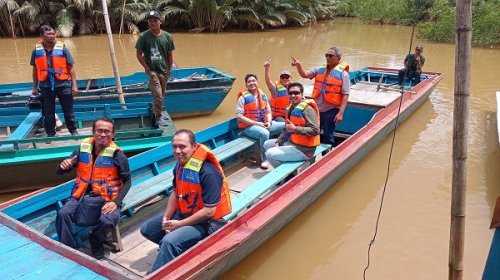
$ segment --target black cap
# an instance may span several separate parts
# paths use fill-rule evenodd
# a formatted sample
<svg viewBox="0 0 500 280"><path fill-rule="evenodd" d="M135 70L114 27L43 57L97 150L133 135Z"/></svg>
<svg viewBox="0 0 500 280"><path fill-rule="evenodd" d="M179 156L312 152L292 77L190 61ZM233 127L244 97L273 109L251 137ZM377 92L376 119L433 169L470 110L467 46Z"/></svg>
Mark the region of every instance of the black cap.
<svg viewBox="0 0 500 280"><path fill-rule="evenodd" d="M423 51L423 46L421 45L417 45L416 47L416 51L417 50Z"/></svg>
<svg viewBox="0 0 500 280"><path fill-rule="evenodd" d="M156 18L161 19L160 13L156 11L150 11L147 16L147 19L152 18Z"/></svg>

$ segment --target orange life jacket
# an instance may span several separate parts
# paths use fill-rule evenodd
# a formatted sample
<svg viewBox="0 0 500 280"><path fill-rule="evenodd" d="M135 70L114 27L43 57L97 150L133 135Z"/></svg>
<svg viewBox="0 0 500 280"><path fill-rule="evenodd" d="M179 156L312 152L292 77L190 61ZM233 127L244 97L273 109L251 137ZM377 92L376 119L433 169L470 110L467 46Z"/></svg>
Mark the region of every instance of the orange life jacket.
<svg viewBox="0 0 500 280"><path fill-rule="evenodd" d="M77 172L77 176L73 190L72 196L76 199L79 199L86 191L89 184L91 184L92 190L94 192L100 193L102 197L108 201L113 201L117 196L123 184L119 176L119 170L114 164L114 153L121 149L112 141L106 148L102 149L100 153L94 161L92 152L95 140L92 138L85 138L80 146L80 152L78 156L78 163L76 168Z"/></svg>
<svg viewBox="0 0 500 280"><path fill-rule="evenodd" d="M64 54L64 43L57 41L52 51L52 61L51 68L49 68L47 59L47 55L41 41L39 41L35 47L35 63L37 71L37 79L42 82L47 80L50 72L54 73L55 78L62 81L72 79L68 69L66 56Z"/></svg>
<svg viewBox="0 0 500 280"><path fill-rule="evenodd" d="M204 208L204 204L202 196L202 188L199 173L205 160L209 160L217 169L223 177L223 182L221 188L221 196L219 204L216 206L216 210L212 219L217 220L222 218L227 214L231 213L232 209L228 185L222 168L215 156L205 145L198 144L196 149L184 166L176 165L176 184L177 206L177 210L183 214L189 216Z"/></svg>
<svg viewBox="0 0 500 280"><path fill-rule="evenodd" d="M322 94L323 94L325 101L336 106L341 105L343 96L342 91L342 75L343 71L349 71L349 65L344 62L342 62L335 66L328 74L326 67L319 69L319 70L315 78L314 88L312 94L312 98L316 100Z"/></svg>
<svg viewBox="0 0 500 280"><path fill-rule="evenodd" d="M265 93L258 88L259 93L258 97L260 106L257 108L257 103L255 98L253 94L247 91L242 91L238 93L238 100L242 95L244 98L244 116L252 120L260 122L266 122L271 120L267 120L266 108L268 103L268 99ZM250 126L250 125L242 122L238 120L238 128L244 128Z"/></svg>
<svg viewBox="0 0 500 280"><path fill-rule="evenodd" d="M312 107L316 112L317 117L319 122L319 110L316 104L313 100L309 99L305 99L299 103L296 107L287 114L287 119L289 119L295 126L300 127L306 127L306 121L304 111L308 106ZM309 147L317 147L320 143L320 135L310 136L302 134L291 133L290 138L290 142L295 143L293 144Z"/></svg>
<svg viewBox="0 0 500 280"><path fill-rule="evenodd" d="M271 96L270 101L270 105L273 117L284 117L286 116L287 108L289 105L289 99L288 92L285 86L279 81L275 81L275 84L277 88L277 92L276 97Z"/></svg>

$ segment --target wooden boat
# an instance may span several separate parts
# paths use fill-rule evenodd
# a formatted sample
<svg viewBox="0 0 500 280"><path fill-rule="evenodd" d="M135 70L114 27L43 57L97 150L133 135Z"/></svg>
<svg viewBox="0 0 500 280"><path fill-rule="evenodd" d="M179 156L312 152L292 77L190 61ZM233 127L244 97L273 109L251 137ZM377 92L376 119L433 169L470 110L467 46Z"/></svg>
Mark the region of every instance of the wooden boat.
<svg viewBox="0 0 500 280"><path fill-rule="evenodd" d="M197 244L177 258L152 274L147 274L157 253L157 246L143 238L138 231L144 220L153 215L164 211L165 199L171 187L173 161L170 143L130 158L130 164L133 176L133 186L125 199L122 210L123 218L116 233L111 247L120 251L107 253L105 260L96 261L87 255L88 249L73 250L55 241L54 224L55 215L63 200L69 196L72 181L50 189L33 193L0 205L0 221L5 229L14 229L9 233L21 237L27 237L30 242L40 245L46 250L59 254L62 259L77 263L80 269L89 269L105 277L115 279L145 278L150 279L212 279L218 277L244 258L285 226L333 185L357 163L381 142L401 122L410 116L428 97L442 77L440 73L424 73L422 83L409 87L403 94L389 85L397 80L397 70L378 68L366 68L349 73L353 81L351 100L336 135L339 144L323 157L321 153L329 148L323 145L316 150L316 158L310 162L293 162L285 163L270 171L260 170L257 164L251 160L255 145L252 140L237 137L238 131L235 119L216 125L196 134L197 140L211 147L223 166L231 188L233 212L225 217L229 222L226 226ZM35 256L37 265L22 272L29 275L36 272L40 277L51 272L43 268L49 265L41 252ZM9 255L19 254L23 246L10 246ZM78 236L84 241L89 229L79 229ZM9 267L8 272L15 276L16 268ZM0 248L9 246L1 242ZM164 203L156 203L159 199Z"/></svg>
<svg viewBox="0 0 500 280"><path fill-rule="evenodd" d="M490 247L488 256L483 273L482 280L491 280L498 279L500 272L500 197L498 197L496 201L495 209L494 210L491 224L489 229L494 229L494 233ZM497 113L497 126L498 140L500 145L500 91L496 91Z"/></svg>
<svg viewBox="0 0 500 280"><path fill-rule="evenodd" d="M197 68L185 68L172 70L165 97L164 104L171 117L176 118L211 114L222 102L230 90L235 78L212 67L201 67ZM5 84L0 85L0 127L8 126L5 124L17 120L19 124L30 111L26 105L32 90L32 83L26 81L25 83ZM80 91L74 100L76 105L99 105L119 103L114 77L78 80ZM126 103L152 103L152 97L148 86L146 73L139 72L121 78ZM58 107L56 113L61 111Z"/></svg>

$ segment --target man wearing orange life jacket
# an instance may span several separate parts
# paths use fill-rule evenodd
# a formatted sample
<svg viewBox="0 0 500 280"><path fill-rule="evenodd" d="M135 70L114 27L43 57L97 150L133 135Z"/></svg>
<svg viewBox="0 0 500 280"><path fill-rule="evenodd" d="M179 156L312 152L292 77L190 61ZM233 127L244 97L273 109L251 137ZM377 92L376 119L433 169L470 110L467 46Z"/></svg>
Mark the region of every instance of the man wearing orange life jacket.
<svg viewBox="0 0 500 280"><path fill-rule="evenodd" d="M302 84L294 82L289 85L288 93L290 98L290 105L286 117L286 128L277 139L270 139L264 143L264 148L266 151L266 157L274 168L284 162L291 161L303 161L311 158L314 154L316 147L320 144L319 129L319 111L314 101L310 99L304 99L303 93L304 89Z"/></svg>
<svg viewBox="0 0 500 280"><path fill-rule="evenodd" d="M43 39L37 43L32 53L30 64L33 68L32 78L33 80L33 94L37 95L41 94L42 112L44 119L44 128L47 136L51 137L56 135L55 100L57 97L64 113L65 122L69 132L73 135L78 135L73 108L73 98L78 92L76 76L73 58L62 42L57 41L53 28L47 25L40 26L40 35Z"/></svg>
<svg viewBox="0 0 500 280"><path fill-rule="evenodd" d="M281 72L278 80L273 83L271 79L269 71L271 63L271 59L270 59L264 63L265 73L265 77L266 83L271 94L270 106L271 106L273 120L278 121L284 121L286 114L286 110L290 103L289 98L287 92L288 87L292 80L291 72L287 70Z"/></svg>
<svg viewBox="0 0 500 280"><path fill-rule="evenodd" d="M318 106L320 114L320 129L322 132L321 139L321 143L335 145L334 136L335 126L343 120L344 113L348 103L348 96L350 89L349 65L341 61L342 52L339 47L334 46L329 49L325 55L326 61L326 66L316 68L305 71L300 62L292 56L292 66L296 66L300 76L304 78L315 79L314 87L312 97Z"/></svg>
<svg viewBox="0 0 500 280"><path fill-rule="evenodd" d="M93 124L93 137L85 139L69 158L64 160L58 165L57 174L63 174L69 172L76 168L77 174L70 198L58 212L56 220L56 230L61 243L76 249L77 244L72 232L72 227L76 220L77 210L80 198L85 195L89 195L102 198L104 203L98 223L93 227L89 239L91 247L92 256L98 259L104 257L104 251L103 244L106 239L106 232L112 229L119 222L121 204L131 185L131 180L128 159L112 140L114 136L114 122L110 119L101 116Z"/></svg>
<svg viewBox="0 0 500 280"><path fill-rule="evenodd" d="M182 129L176 132L172 141L173 153L177 163L174 169L174 175L173 184L175 188L169 196L165 212L147 221L141 228L141 234L159 245L159 252L151 269L151 273L166 264L204 238L216 231L227 222L222 218L232 211L228 186L223 170L213 153L205 145L197 144L193 131Z"/></svg>
<svg viewBox="0 0 500 280"><path fill-rule="evenodd" d="M272 116L269 101L266 95L262 92L258 86L257 75L250 73L245 76L245 82L246 90L239 93L236 105L236 114L238 121L238 126L243 129L241 135L258 140L260 149L260 158L256 160L259 162L262 169L267 169L268 165L263 148L263 144L271 137L277 136L285 127L284 122L280 122L272 121Z"/></svg>

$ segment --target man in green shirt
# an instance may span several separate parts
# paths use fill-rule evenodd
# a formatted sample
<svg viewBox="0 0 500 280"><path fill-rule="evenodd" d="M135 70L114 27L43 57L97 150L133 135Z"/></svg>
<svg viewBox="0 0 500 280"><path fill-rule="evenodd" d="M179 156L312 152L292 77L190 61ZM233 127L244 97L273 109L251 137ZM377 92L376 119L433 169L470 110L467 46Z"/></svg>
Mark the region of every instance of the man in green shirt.
<svg viewBox="0 0 500 280"><path fill-rule="evenodd" d="M416 45L415 54L408 54L404 60L404 64L405 68L401 69L398 74L399 85L403 85L403 79L405 78L409 80L415 78L415 84L420 83L420 78L422 70L421 70L425 62L425 58L422 54L424 48L420 45Z"/></svg>
<svg viewBox="0 0 500 280"><path fill-rule="evenodd" d="M166 126L167 122L162 115L163 109L163 103L167 82L170 76L173 64L173 55L172 53L175 49L173 39L170 33L164 31L160 28L162 22L160 14L156 11L150 11L147 16L149 29L141 33L136 43L136 56L139 62L144 68L148 76L150 89L154 99L154 113L156 121L156 126Z"/></svg>

